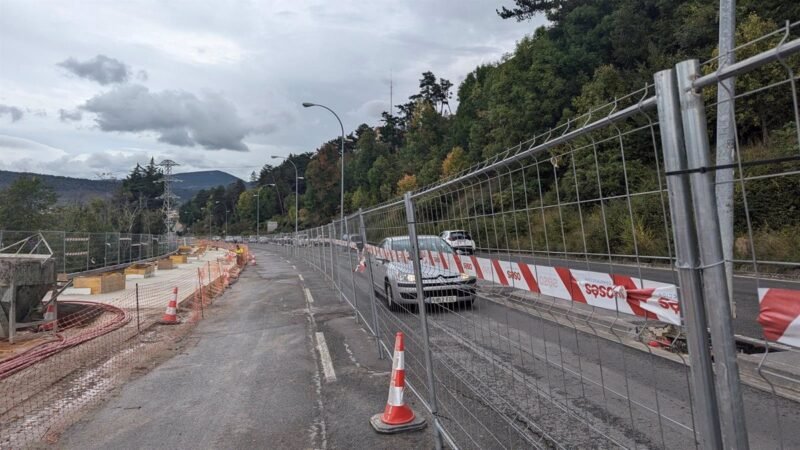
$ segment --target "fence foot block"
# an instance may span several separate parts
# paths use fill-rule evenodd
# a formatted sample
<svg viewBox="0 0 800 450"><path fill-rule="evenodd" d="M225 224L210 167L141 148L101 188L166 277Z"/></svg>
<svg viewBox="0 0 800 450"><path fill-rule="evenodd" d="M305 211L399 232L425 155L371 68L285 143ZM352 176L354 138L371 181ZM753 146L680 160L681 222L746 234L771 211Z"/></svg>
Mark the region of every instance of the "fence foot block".
<svg viewBox="0 0 800 450"><path fill-rule="evenodd" d="M417 415L416 414L412 421L405 424L395 425L389 425L384 423L381 419L383 413L373 415L370 419L370 423L376 432L383 434L392 434L409 431L416 431L424 429L427 424L425 419Z"/></svg>

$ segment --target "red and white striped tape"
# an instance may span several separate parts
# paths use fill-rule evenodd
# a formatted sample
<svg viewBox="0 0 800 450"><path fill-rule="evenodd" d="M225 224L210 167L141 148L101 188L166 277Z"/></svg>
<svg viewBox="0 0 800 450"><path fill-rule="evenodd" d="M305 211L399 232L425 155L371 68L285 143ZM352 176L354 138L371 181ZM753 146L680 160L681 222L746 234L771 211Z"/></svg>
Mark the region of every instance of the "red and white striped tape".
<svg viewBox="0 0 800 450"><path fill-rule="evenodd" d="M796 347L800 347L800 291L796 290L769 288L758 288L760 310L758 320L763 329L764 337L769 340Z"/></svg>

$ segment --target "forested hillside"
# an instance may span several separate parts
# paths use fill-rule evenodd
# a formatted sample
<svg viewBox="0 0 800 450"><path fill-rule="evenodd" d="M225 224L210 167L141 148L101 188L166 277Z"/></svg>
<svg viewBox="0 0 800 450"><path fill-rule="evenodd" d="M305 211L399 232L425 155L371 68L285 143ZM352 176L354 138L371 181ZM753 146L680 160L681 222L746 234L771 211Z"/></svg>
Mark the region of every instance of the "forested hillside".
<svg viewBox="0 0 800 450"><path fill-rule="evenodd" d="M405 192L459 172L596 106L652 83L653 73L688 58L710 58L717 43L717 2L694 0L520 0L499 4L498 16L510 20L526 20L536 14L545 14L551 25L533 30L499 61L474 68L453 93L453 83L426 71L419 81L419 91L394 110L385 112L373 125L361 124L349 133L345 145L345 213L392 199ZM299 182L301 228L325 223L339 214L339 141L335 136L312 153L291 156L306 180ZM292 165L284 163L276 167L265 165L258 178L260 209L252 190L243 193L232 215L231 231L244 232L254 230L257 209L263 222L268 218L279 221L284 230L293 229L295 180ZM738 29L737 42L745 42L774 30L788 20L800 19L800 3L777 0L740 0L737 4ZM767 130L780 129L787 117L791 117L791 99L785 99L743 122L748 144L759 146L771 138ZM450 113L453 96L458 100L457 110ZM775 143L792 142L777 135ZM607 167L613 172L614 161L607 161Z"/></svg>
<svg viewBox="0 0 800 450"><path fill-rule="evenodd" d="M102 199L111 197L112 193L119 188L120 180L102 179L96 180L50 175L5 171L0 171L0 189L8 187L21 177L36 177L58 194L58 204L65 204L79 202L87 202L98 198Z"/></svg>

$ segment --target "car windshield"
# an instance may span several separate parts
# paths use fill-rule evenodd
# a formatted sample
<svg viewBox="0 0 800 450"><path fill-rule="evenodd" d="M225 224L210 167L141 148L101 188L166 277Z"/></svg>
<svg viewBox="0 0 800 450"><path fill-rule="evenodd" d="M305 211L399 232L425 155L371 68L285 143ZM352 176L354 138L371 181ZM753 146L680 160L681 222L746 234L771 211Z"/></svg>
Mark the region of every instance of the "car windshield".
<svg viewBox="0 0 800 450"><path fill-rule="evenodd" d="M420 251L424 251L429 250L433 252L452 253L451 247L444 242L440 237L420 237L418 239ZM392 240L392 249L402 251L410 251L410 242L409 238L400 238Z"/></svg>
<svg viewBox="0 0 800 450"><path fill-rule="evenodd" d="M467 232L463 231L455 231L450 233L449 238L451 240L472 240L471 236Z"/></svg>

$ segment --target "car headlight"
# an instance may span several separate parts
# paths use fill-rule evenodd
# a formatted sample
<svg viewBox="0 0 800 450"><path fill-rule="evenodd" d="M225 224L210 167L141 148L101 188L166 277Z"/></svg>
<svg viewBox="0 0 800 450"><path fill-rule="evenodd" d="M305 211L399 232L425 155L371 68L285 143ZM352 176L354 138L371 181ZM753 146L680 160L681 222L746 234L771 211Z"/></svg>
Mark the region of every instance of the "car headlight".
<svg viewBox="0 0 800 450"><path fill-rule="evenodd" d="M461 280L468 280L472 277L469 274L465 273L460 273L460 276Z"/></svg>
<svg viewBox="0 0 800 450"><path fill-rule="evenodd" d="M405 274L404 279L405 277L405 281L410 282L415 282L416 280L416 278L414 274Z"/></svg>

